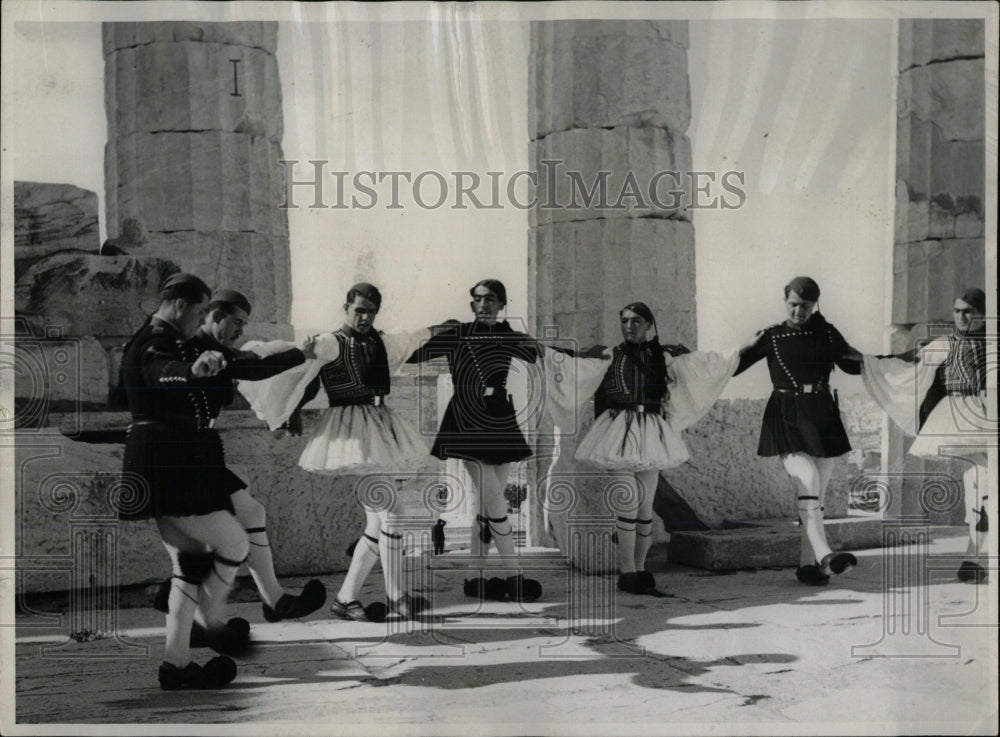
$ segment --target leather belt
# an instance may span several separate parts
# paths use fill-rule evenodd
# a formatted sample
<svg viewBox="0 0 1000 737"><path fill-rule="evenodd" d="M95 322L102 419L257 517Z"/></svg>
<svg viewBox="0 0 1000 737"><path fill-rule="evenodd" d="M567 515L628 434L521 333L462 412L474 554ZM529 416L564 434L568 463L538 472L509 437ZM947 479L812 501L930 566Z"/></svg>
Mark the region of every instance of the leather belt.
<svg viewBox="0 0 1000 737"><path fill-rule="evenodd" d="M364 405L385 406L385 400L383 396L379 395L369 395L369 396L353 398L338 398L330 400L330 406L357 406Z"/></svg>
<svg viewBox="0 0 1000 737"><path fill-rule="evenodd" d="M806 394L829 393L830 389L829 385L825 384L803 384L796 387L774 387L773 391L781 393L794 394Z"/></svg>
<svg viewBox="0 0 1000 737"><path fill-rule="evenodd" d="M653 403L614 403L607 405L607 409L626 410L630 410L641 414L647 412L659 413L662 405Z"/></svg>

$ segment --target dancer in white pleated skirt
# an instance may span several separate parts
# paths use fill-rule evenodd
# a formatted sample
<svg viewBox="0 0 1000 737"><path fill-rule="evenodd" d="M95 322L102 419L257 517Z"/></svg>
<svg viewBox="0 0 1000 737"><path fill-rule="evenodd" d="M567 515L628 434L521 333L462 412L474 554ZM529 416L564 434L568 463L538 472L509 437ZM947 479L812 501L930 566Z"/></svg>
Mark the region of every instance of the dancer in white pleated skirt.
<svg viewBox="0 0 1000 737"><path fill-rule="evenodd" d="M660 345L652 312L643 302L633 302L619 311L623 342L611 351L611 359L594 394L596 419L573 456L582 463L624 474L631 493L617 500L616 531L620 574L617 588L632 594L660 595L653 575L645 569L645 560L651 544L653 503L660 472L683 464L690 456L681 433L709 410L736 369L741 354L754 343L724 354L689 351L682 346ZM584 375L592 370L579 366L579 385L585 386Z"/></svg>
<svg viewBox="0 0 1000 737"><path fill-rule="evenodd" d="M916 437L908 452L913 455L930 459L953 458L965 460L969 465L963 476L966 516L970 538L966 555L975 559L963 561L957 575L961 581L984 583L987 579L986 557L988 537L988 519L987 448L996 444L998 426L995 401L988 401L986 395L987 357L985 335L985 292L972 287L955 299L953 310L954 332L950 335L937 338L920 348L897 356L881 357L864 355L862 374L866 389L879 405L904 432Z"/></svg>
<svg viewBox="0 0 1000 737"><path fill-rule="evenodd" d="M333 614L344 619L364 620L370 617L359 599L361 587L377 560L381 557L388 609L407 619L428 606L427 600L404 591L401 579L402 535L394 530L394 521L401 501L390 478L377 483L376 475L407 473L427 467L433 462L427 447L413 426L385 404L391 388L391 375L430 335L429 329L396 335L379 333L373 327L383 296L373 284L358 283L348 291L344 306L345 324L336 332L316 337L311 347L318 359L307 363L299 373L288 372L265 382L244 382L239 386L259 415L273 427L288 426L294 433L300 426L298 410L315 396L322 384L330 405L309 435L298 464L308 472L334 476L363 476L364 483L355 488L366 515L365 533L353 547L351 567L330 609Z"/></svg>

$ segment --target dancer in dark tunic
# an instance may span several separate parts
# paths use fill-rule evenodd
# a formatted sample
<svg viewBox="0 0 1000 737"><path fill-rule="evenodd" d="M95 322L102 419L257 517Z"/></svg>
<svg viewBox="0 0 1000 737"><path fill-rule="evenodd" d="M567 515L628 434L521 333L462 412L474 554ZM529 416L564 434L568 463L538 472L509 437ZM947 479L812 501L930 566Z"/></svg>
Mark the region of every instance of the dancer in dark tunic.
<svg viewBox="0 0 1000 737"><path fill-rule="evenodd" d="M408 361L412 363L443 357L447 359L454 389L431 450L432 455L442 460L457 459L462 461L475 487L478 529L472 530L471 555L481 557L492 540L506 566L516 565L515 546L504 493L511 464L529 457L532 453L518 424L517 411L506 386L512 359L535 364L544 348L531 336L513 329L507 321L498 319L499 312L507 305L505 286L499 280L487 279L472 286L470 307L475 316L474 322L443 325ZM466 581L465 594L501 600L534 601L541 596L541 584L520 574L503 579ZM594 347L592 355L599 356L604 347ZM573 351L554 349L574 356Z"/></svg>
<svg viewBox="0 0 1000 737"><path fill-rule="evenodd" d="M766 357L773 388L764 412L757 454L763 457L780 456L785 469L797 484L797 506L803 529L800 564L796 574L799 580L812 586L828 583L830 571L839 574L857 563L854 555L844 552L834 553L827 542L823 522L823 501L837 459L851 449L840 415L837 401L829 386L829 377L835 365L850 374L860 374L860 367L847 356L853 351L840 333L816 308L821 289L810 277L796 277L784 289L787 320L766 329L763 338L742 356L736 375Z"/></svg>
<svg viewBox="0 0 1000 737"><path fill-rule="evenodd" d="M166 652L158 674L162 689L217 688L228 684L236 675L236 665L229 657L214 657L203 668L190 660L189 640L196 613L213 649L235 655L248 645L249 624L239 618L224 624L221 616L230 587L248 551L247 535L234 516L230 495L243 485L226 467L219 435L212 429L206 394L198 385L199 380L214 375L226 366L220 351L199 351L187 342L208 310L210 290L199 278L189 274L176 274L166 281L160 291L160 307L125 347L121 369L122 383L132 415L123 458L123 491L118 503L120 519L154 519L173 562L175 580L170 593L166 621Z"/></svg>
<svg viewBox="0 0 1000 737"><path fill-rule="evenodd" d="M405 590L402 578L402 535L397 529L398 490L388 477L409 473L430 462L426 446L416 430L386 404L391 388L391 374L431 333L427 329L405 333L381 333L373 328L383 297L374 285L359 282L348 291L344 306L344 324L336 331L309 339L316 358L298 370L261 382L241 382L240 388L260 415L273 425L291 419L288 425L296 425L299 409L323 388L330 406L314 427L299 458L299 466L308 472L332 476L360 476L355 491L366 513L365 533L353 549L351 566L331 606L332 614L348 620L384 619L387 610L408 619L427 607L428 601ZM381 557L387 602L364 607L358 598L365 579Z"/></svg>
<svg viewBox="0 0 1000 737"><path fill-rule="evenodd" d="M251 305L248 299L238 291L224 289L214 292L206 318L188 343L196 352L213 351L221 353L227 364L216 376L196 382L207 400L207 411L211 425L217 420L223 407L232 403L234 396L234 382L238 380L253 381L265 379L302 364L308 358L298 347L264 357L250 351L240 351L234 346L242 335L251 313ZM303 617L320 608L326 600L326 589L319 580L309 580L299 595L287 594L277 580L265 525L267 511L250 493L242 480L238 480L238 488L230 494L236 517L246 530L250 546L247 565L263 600L263 616L269 621ZM160 588L157 598L157 607L164 611L171 584L169 578Z"/></svg>
<svg viewBox="0 0 1000 737"><path fill-rule="evenodd" d="M619 486L610 487L617 509L616 532L619 569L618 589L633 594L662 596L651 573L644 567L652 540L653 504L660 471L679 466L690 458L681 433L710 409L736 369L739 358L759 337L727 353L693 352L680 345L662 345L656 332L655 316L646 304L634 301L618 312L624 341L613 349L594 397L595 421L575 452L575 460L612 471L629 491L623 494ZM581 396L587 396L591 361L579 360L576 367L577 381Z"/></svg>
<svg viewBox="0 0 1000 737"><path fill-rule="evenodd" d="M997 429L996 402L988 403L986 395L987 357L984 316L986 309L985 292L971 287L955 299L953 309L954 330L951 335L939 337L919 348L898 356L864 356L863 379L868 392L906 434L917 435L908 452L915 456L933 459L952 457L963 459L970 465L963 478L967 524L970 538L966 554L975 559L962 562L957 577L964 582L985 583L988 577L986 562L988 535L987 447L996 442Z"/></svg>

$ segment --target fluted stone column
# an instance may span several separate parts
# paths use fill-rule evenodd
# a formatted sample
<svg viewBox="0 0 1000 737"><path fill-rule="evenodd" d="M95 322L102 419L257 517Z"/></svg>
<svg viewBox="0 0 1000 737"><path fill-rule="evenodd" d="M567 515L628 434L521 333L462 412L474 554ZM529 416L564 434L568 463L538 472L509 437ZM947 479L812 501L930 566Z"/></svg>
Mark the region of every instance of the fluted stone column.
<svg viewBox="0 0 1000 737"><path fill-rule="evenodd" d="M235 288L247 294L254 306L249 334L253 337L290 337L290 264L287 213L279 207L283 197L281 140L283 131L282 103L276 56L277 24L265 22L206 23L191 22L105 23L103 29L108 140L105 157L108 234L114 238L124 218L136 218L147 231L143 254L166 257L207 280L214 287Z"/></svg>
<svg viewBox="0 0 1000 737"><path fill-rule="evenodd" d="M985 271L984 205L985 187L985 150L984 23L980 20L900 20L899 25L899 59L895 227L892 295L893 352L908 350L918 338L948 330L954 297L969 286L984 287ZM943 473L953 475L962 473L958 465L924 461L905 455L912 441L890 424L886 470L895 477L889 516L929 516L935 521L961 523L964 515L960 496L953 510L930 509L922 502L925 479Z"/></svg>
<svg viewBox="0 0 1000 737"><path fill-rule="evenodd" d="M529 74L529 129L533 166L538 172L538 205L532 211L529 245L529 323L538 337L571 337L584 346L596 342L613 345L621 341L618 310L632 300L645 301L657 316L660 336L666 342L696 343L694 230L683 200L667 194L680 188L672 178L658 180L659 207L648 198L650 182L659 171L688 172L691 168L691 146L686 134L690 119L690 95L687 68L687 23L668 21L561 21L532 23ZM575 486L578 496L568 507L562 497L550 519L557 543L566 554L573 548L565 538L567 516L609 515L603 491L607 479L594 477L570 462L575 445L591 422L589 413L576 436L561 436L558 464L546 474L557 445L542 431L536 454L535 539L546 540L538 497L545 498L547 482ZM607 195L588 200L579 183L590 193L603 176ZM613 561L575 561L584 567L608 568ZM631 177L641 197L619 197L632 188ZM579 180L574 194L573 175Z"/></svg>

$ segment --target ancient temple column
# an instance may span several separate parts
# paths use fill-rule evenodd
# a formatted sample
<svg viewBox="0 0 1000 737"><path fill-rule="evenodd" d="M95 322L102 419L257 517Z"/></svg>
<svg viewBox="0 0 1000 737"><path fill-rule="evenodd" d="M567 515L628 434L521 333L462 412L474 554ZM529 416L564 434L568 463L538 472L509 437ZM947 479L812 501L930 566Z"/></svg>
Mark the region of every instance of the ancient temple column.
<svg viewBox="0 0 1000 737"><path fill-rule="evenodd" d="M984 23L980 20L899 20L899 59L895 226L892 295L893 351L906 351L920 337L950 331L953 298L968 286L985 286L984 191L985 138ZM929 509L927 501L936 495L922 492L926 479L958 475L962 469L940 462L924 462L904 454L911 442L894 426L890 426L885 464L893 484L889 516L929 517L938 522L962 523L961 476L957 477L958 506L948 503L940 493Z"/></svg>
<svg viewBox="0 0 1000 737"><path fill-rule="evenodd" d="M135 218L145 228L145 243L135 251L167 258L204 278L212 286L238 289L248 295L254 307L248 337L290 337L290 265L287 214L282 205L281 141L283 129L282 103L276 56L277 24L264 22L205 23L197 22L159 22L155 23L105 23L103 29L108 140L105 155L107 230L113 239L125 218Z"/></svg>
<svg viewBox="0 0 1000 737"><path fill-rule="evenodd" d="M669 195L685 186L673 176L656 176L659 171L683 174L691 169L691 146L686 134L690 118L690 94L687 69L687 23L670 21L561 21L532 23L529 71L529 127L533 165L538 172L538 205L533 209L529 242L529 326L539 338L571 337L584 346L597 342L612 346L621 341L618 310L632 300L645 301L659 318L658 329L663 341L696 345L694 231L683 197ZM579 491L569 509L561 502L548 520L564 553L571 547L563 539L566 516L609 516L603 501L603 481L569 463L577 438L562 436L558 463L550 477L544 473L557 448L543 430L536 454L536 485L544 499L547 479L565 490L567 483ZM537 494L532 500L535 539L547 539ZM605 563L591 560L589 567L605 567ZM650 197L650 181L657 197ZM590 415L579 431L585 432Z"/></svg>

